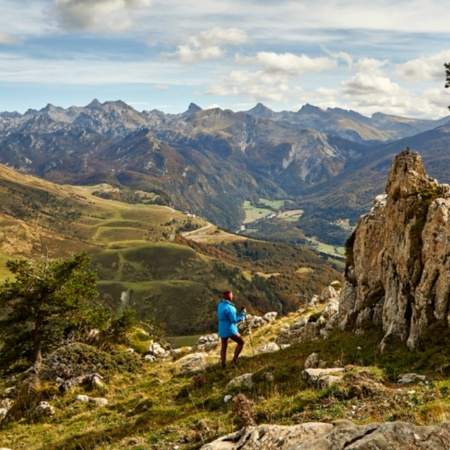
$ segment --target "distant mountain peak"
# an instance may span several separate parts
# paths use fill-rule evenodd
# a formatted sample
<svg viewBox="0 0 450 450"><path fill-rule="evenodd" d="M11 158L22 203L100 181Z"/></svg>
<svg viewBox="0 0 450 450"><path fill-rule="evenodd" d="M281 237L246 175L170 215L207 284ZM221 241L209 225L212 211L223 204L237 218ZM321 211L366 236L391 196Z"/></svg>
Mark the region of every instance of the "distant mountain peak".
<svg viewBox="0 0 450 450"><path fill-rule="evenodd" d="M102 107L102 104L97 99L93 99L86 107L87 108L92 108L90 109Z"/></svg>
<svg viewBox="0 0 450 450"><path fill-rule="evenodd" d="M269 118L274 116L275 112L263 104L259 102L258 102L255 107L246 112L250 113L249 114L260 117Z"/></svg>
<svg viewBox="0 0 450 450"><path fill-rule="evenodd" d="M308 104L303 105L298 112L298 114L324 114L325 112L326 111L321 108L313 105L306 103Z"/></svg>
<svg viewBox="0 0 450 450"><path fill-rule="evenodd" d="M188 110L187 109L186 113L191 114L193 114L197 112L202 111L202 108L197 105L196 104L191 102L189 105Z"/></svg>

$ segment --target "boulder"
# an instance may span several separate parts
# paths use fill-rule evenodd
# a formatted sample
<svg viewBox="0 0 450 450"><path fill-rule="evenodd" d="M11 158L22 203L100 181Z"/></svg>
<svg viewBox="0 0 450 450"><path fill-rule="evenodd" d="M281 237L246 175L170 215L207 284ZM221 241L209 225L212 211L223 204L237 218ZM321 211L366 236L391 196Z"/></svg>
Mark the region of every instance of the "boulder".
<svg viewBox="0 0 450 450"><path fill-rule="evenodd" d="M304 368L307 369L314 368L318 368L319 364L319 357L317 353L313 353L309 355L305 361Z"/></svg>
<svg viewBox="0 0 450 450"><path fill-rule="evenodd" d="M319 368L311 368L305 369L302 373L302 378L310 385L315 387L319 389L323 389L328 387L341 381L345 372L345 368L331 368L327 369Z"/></svg>
<svg viewBox="0 0 450 450"><path fill-rule="evenodd" d="M403 384L410 384L418 381L422 381L422 382L426 380L426 376L424 375L420 375L413 373L409 373L405 374L400 374L398 377L398 383Z"/></svg>
<svg viewBox="0 0 450 450"><path fill-rule="evenodd" d="M250 388L254 386L254 383L252 379L253 374L252 373L248 373L237 377L230 381L226 387L227 388L238 385L244 386Z"/></svg>
<svg viewBox="0 0 450 450"><path fill-rule="evenodd" d="M207 361L204 353L194 353L185 356L179 359L175 364L179 367L180 373L184 374L191 373L197 373L203 371L207 365Z"/></svg>

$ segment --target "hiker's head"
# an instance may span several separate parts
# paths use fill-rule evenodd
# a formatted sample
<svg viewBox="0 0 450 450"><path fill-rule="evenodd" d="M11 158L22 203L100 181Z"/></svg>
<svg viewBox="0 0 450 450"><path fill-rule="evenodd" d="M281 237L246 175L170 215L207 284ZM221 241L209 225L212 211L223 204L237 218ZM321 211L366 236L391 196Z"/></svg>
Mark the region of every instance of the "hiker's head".
<svg viewBox="0 0 450 450"><path fill-rule="evenodd" d="M233 298L233 294L231 290L227 290L223 292L223 298L228 300L232 300Z"/></svg>

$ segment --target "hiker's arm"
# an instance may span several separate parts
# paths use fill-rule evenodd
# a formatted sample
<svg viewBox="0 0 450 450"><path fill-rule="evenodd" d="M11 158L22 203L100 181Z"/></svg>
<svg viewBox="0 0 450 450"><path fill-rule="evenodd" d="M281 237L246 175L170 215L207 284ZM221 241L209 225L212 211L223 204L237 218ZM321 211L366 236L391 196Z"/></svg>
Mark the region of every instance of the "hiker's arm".
<svg viewBox="0 0 450 450"><path fill-rule="evenodd" d="M239 314L236 317L236 323L238 323L244 320L246 316L246 311L245 307L242 307Z"/></svg>

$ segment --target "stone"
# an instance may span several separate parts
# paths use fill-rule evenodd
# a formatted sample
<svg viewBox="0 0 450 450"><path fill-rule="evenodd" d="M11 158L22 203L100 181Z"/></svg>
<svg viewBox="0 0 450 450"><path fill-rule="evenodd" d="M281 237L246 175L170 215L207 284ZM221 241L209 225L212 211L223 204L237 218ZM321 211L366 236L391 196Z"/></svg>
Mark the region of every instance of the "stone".
<svg viewBox="0 0 450 450"><path fill-rule="evenodd" d="M232 401L232 396L230 395L225 395L224 398L224 403L228 403L231 399Z"/></svg>
<svg viewBox="0 0 450 450"><path fill-rule="evenodd" d="M371 449L384 450L448 450L450 439L450 423L446 422L433 426L418 426L404 422L373 423L365 425L356 425L346 420L338 420L332 424L322 423L307 423L291 426L264 425L248 427L234 433L229 434L201 447L201 450L269 450L275 449L280 450L367 450Z"/></svg>
<svg viewBox="0 0 450 450"><path fill-rule="evenodd" d="M102 380L103 376L102 378L101 376L97 374L92 377L91 384L93 388L103 388L105 385L103 381Z"/></svg>
<svg viewBox="0 0 450 450"><path fill-rule="evenodd" d="M8 411L8 409L6 408L0 408L0 423L6 418Z"/></svg>
<svg viewBox="0 0 450 450"><path fill-rule="evenodd" d="M338 297L338 292L331 286L327 286L327 287L323 289L320 295L319 300L321 302L325 302L331 299L334 299Z"/></svg>
<svg viewBox="0 0 450 450"><path fill-rule="evenodd" d="M52 417L55 415L55 411L54 407L47 402L45 401L41 401L34 411L37 416L40 417Z"/></svg>
<svg viewBox="0 0 450 450"><path fill-rule="evenodd" d="M108 404L108 400L105 398L100 397L96 397L94 398L90 397L89 400L89 402L94 403L98 406L105 406Z"/></svg>
<svg viewBox="0 0 450 450"><path fill-rule="evenodd" d="M81 395L76 395L78 396L74 399L77 401L83 402L85 403L89 402L90 398L88 395L79 394Z"/></svg>
<svg viewBox="0 0 450 450"><path fill-rule="evenodd" d="M254 383L252 379L253 374L252 373L248 373L237 377L230 381L226 387L227 388L238 385L244 386L250 388L254 387Z"/></svg>
<svg viewBox="0 0 450 450"><path fill-rule="evenodd" d="M194 353L185 356L179 359L176 363L179 368L180 373L184 374L193 373L197 373L205 370L207 366L207 362L204 353Z"/></svg>
<svg viewBox="0 0 450 450"><path fill-rule="evenodd" d="M322 315L325 319L329 319L333 316L337 314L339 310L339 302L338 298L332 297L334 298L330 298L328 303L323 312Z"/></svg>
<svg viewBox="0 0 450 450"><path fill-rule="evenodd" d="M278 314L277 312L268 312L263 316L263 320L264 320L269 323L274 322Z"/></svg>
<svg viewBox="0 0 450 450"><path fill-rule="evenodd" d="M305 369L314 368L318 368L319 362L319 357L317 353L311 353L307 358L305 361L304 367Z"/></svg>
<svg viewBox="0 0 450 450"><path fill-rule="evenodd" d="M155 356L148 354L144 356L144 361L149 362L155 362L157 360Z"/></svg>
<svg viewBox="0 0 450 450"><path fill-rule="evenodd" d="M422 381L422 382L426 380L426 376L424 375L420 375L413 373L409 373L405 374L400 374L398 377L398 383L403 384L410 384L418 381Z"/></svg>
<svg viewBox="0 0 450 450"><path fill-rule="evenodd" d="M315 387L319 389L323 389L324 387L328 387L332 384L338 383L342 379L345 372L345 368L331 368L327 369L317 368L312 368L302 371L302 379L310 385Z"/></svg>
<svg viewBox="0 0 450 450"><path fill-rule="evenodd" d="M2 408L9 409L11 406L13 402L10 398L6 398L0 401L0 408Z"/></svg>
<svg viewBox="0 0 450 450"><path fill-rule="evenodd" d="M219 343L219 338L216 332L215 334L204 335L206 336L201 336L198 340L196 345L195 346L195 351L197 352L201 351L208 352L216 349Z"/></svg>
<svg viewBox="0 0 450 450"><path fill-rule="evenodd" d="M170 357L171 356L171 352L163 348L159 343L152 340L149 345L148 352L149 354L154 356L157 359L166 359Z"/></svg>
<svg viewBox="0 0 450 450"><path fill-rule="evenodd" d="M266 353L275 352L280 350L280 348L276 343L272 342L271 342L257 348L256 351L258 353Z"/></svg>

